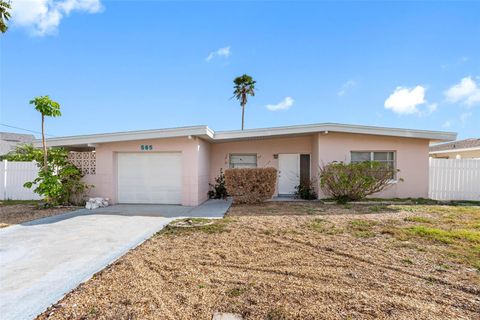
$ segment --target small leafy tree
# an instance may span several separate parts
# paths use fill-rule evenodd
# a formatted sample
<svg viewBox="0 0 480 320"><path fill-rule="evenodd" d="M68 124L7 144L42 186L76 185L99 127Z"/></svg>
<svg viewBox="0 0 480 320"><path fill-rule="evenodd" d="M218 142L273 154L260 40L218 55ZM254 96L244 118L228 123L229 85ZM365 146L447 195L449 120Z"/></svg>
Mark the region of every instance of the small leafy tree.
<svg viewBox="0 0 480 320"><path fill-rule="evenodd" d="M210 190L208 191L208 195L210 199L224 199L228 197L227 188L226 190L225 181L225 176L222 169L220 169L220 173L218 177L215 178L215 183L213 184L209 184L210 186Z"/></svg>
<svg viewBox="0 0 480 320"><path fill-rule="evenodd" d="M0 32L4 33L8 30L8 26L7 23L9 20L11 16L9 10L11 10L11 6L9 1L0 0Z"/></svg>
<svg viewBox="0 0 480 320"><path fill-rule="evenodd" d="M47 206L78 204L83 201L83 196L92 186L85 184L81 179L83 176L80 170L68 160L68 151L62 148L55 148L48 151L47 165L47 169L40 170L36 179L30 182L25 183L23 187L30 188L35 187L34 191L44 198ZM44 158L43 150L37 149L30 145L22 145L2 158L11 161L35 161L39 167L42 167L41 163Z"/></svg>
<svg viewBox="0 0 480 320"><path fill-rule="evenodd" d="M61 116L60 108L60 104L50 99L51 98L48 95L36 97L28 103L35 105L35 109L41 113L42 125L42 141L44 158L43 163L43 168L46 173L48 169L47 157L48 153L45 138L45 127L44 129L45 116L52 117L56 117Z"/></svg>
<svg viewBox="0 0 480 320"><path fill-rule="evenodd" d="M245 129L244 128L244 121L245 107L247 103L248 96L255 96L255 85L256 81L250 76L246 74L238 77L234 79L234 94L233 92L235 98L240 101L240 104L242 108L242 121L241 130Z"/></svg>
<svg viewBox="0 0 480 320"><path fill-rule="evenodd" d="M342 203L364 199L367 196L381 191L388 187L392 178L398 170L392 168L383 163L375 161L366 161L364 162L347 164L342 162L333 162L320 167L320 186L324 193L334 198L337 202ZM403 179L398 180L403 181Z"/></svg>

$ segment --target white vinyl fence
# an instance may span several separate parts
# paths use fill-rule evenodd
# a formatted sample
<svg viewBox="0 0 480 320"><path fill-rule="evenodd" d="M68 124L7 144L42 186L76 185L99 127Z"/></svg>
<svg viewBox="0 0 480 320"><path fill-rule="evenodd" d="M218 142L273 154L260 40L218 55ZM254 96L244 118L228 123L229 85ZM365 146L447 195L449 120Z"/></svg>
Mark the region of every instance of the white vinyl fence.
<svg viewBox="0 0 480 320"><path fill-rule="evenodd" d="M430 158L429 175L429 197L438 200L480 200L480 159L438 159Z"/></svg>
<svg viewBox="0 0 480 320"><path fill-rule="evenodd" d="M35 162L27 162L7 161L5 160L0 162L0 200L5 200L9 199L14 200L40 200L41 198L33 192L33 189L24 188L23 185L25 182L32 181L37 177L39 170Z"/></svg>

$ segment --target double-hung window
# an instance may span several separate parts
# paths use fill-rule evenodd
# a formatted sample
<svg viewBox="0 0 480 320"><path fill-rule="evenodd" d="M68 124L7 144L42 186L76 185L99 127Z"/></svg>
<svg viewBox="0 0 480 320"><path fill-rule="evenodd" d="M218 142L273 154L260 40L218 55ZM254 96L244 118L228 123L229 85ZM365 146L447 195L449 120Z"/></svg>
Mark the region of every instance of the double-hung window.
<svg viewBox="0 0 480 320"><path fill-rule="evenodd" d="M255 154L230 154L229 158L229 167L232 168L256 168L257 166L257 155Z"/></svg>
<svg viewBox="0 0 480 320"><path fill-rule="evenodd" d="M396 167L395 152L391 151L351 151L351 163L357 163L367 161L374 161L386 164L390 168L393 170L392 176L392 180L395 179L395 171Z"/></svg>

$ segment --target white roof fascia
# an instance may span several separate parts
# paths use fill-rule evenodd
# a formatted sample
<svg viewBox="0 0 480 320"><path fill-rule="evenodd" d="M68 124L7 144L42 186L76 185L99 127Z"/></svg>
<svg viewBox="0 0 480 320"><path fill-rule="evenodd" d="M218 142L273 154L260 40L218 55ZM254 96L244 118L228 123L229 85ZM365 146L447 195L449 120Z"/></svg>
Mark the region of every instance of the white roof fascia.
<svg viewBox="0 0 480 320"><path fill-rule="evenodd" d="M451 149L435 151L431 151L428 153L433 154L437 154L450 153L463 152L480 150L480 146L476 146L478 147L465 148L459 149Z"/></svg>
<svg viewBox="0 0 480 320"><path fill-rule="evenodd" d="M457 134L453 132L445 132L421 130L416 130L392 128L337 124L333 123L327 123L323 124L306 125L294 126L290 126L273 128L257 129L252 129L241 131L237 130L233 131L223 131L215 133L214 141L229 140L235 140L245 138L268 137L295 134L300 134L322 132L326 132L328 131L337 132L378 135L426 139L437 141L451 141L456 139Z"/></svg>
<svg viewBox="0 0 480 320"><path fill-rule="evenodd" d="M391 136L411 138L427 139L431 141L452 141L456 139L457 134L453 132L418 130L365 126L339 124L333 123L290 126L268 128L225 131L216 132L207 126L196 126L165 129L134 131L73 136L54 138L47 139L47 145L51 147L60 146L83 146L101 143L155 139L189 136L197 136L212 142L223 142L231 140L246 140L254 138L265 138L279 136L297 135L313 133L330 132L337 132L374 135ZM40 139L34 141L34 146L38 147L42 145Z"/></svg>
<svg viewBox="0 0 480 320"><path fill-rule="evenodd" d="M167 129L132 131L88 135L70 136L55 138L47 138L47 144L49 147L62 146L68 146L83 145L103 143L117 142L137 140L143 140L163 138L170 138L186 136L203 136L211 139L213 135L210 129L206 126L194 126L192 127L186 127ZM36 147L40 147L42 143L40 139L36 139L33 144Z"/></svg>

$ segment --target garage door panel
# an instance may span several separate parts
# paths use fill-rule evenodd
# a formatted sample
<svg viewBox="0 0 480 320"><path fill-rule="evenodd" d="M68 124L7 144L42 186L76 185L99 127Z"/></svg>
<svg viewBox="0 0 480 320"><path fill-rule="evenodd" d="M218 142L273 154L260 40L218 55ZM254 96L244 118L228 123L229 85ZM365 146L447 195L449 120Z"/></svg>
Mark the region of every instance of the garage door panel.
<svg viewBox="0 0 480 320"><path fill-rule="evenodd" d="M181 153L120 153L117 155L118 187L118 203L151 203L174 204L180 204L182 192Z"/></svg>

